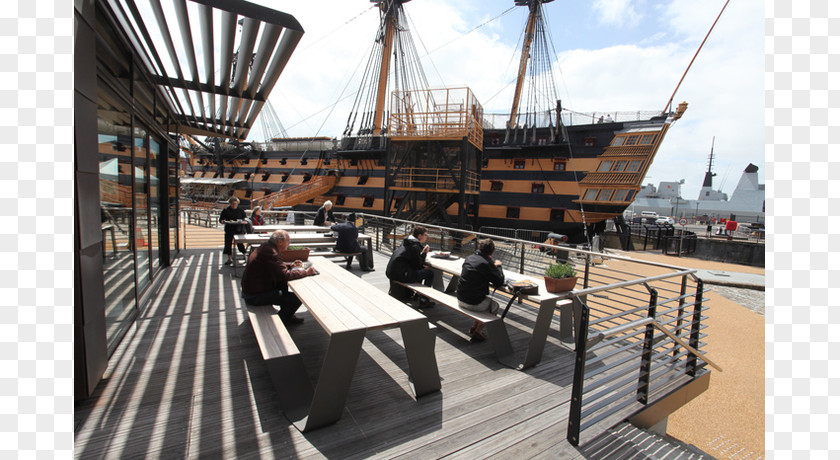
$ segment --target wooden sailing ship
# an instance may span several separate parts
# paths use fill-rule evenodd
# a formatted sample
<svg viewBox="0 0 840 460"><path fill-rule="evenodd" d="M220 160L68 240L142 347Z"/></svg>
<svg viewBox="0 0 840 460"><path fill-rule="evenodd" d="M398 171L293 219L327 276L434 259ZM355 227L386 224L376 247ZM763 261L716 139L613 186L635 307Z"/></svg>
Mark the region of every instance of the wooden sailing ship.
<svg viewBox="0 0 840 460"><path fill-rule="evenodd" d="M673 113L669 103L665 111L612 119L610 114L597 118L564 110L556 94L544 97L535 88L554 88L549 45L545 32L543 5L553 0L516 0L514 4L529 8L514 96L509 115L485 114L483 107L469 88L429 88L411 39L403 5L411 0L375 0L381 14L374 49L342 138L275 138L264 143L228 144L216 140L213 145L193 149L191 177L241 179L234 193L242 200L265 207L293 206L298 210L313 210L330 199L338 212L364 212L460 228L498 227L539 229L570 234L572 241L582 239L585 227L595 231L604 221L618 216L632 202L671 124L681 116L688 104L682 103Z"/></svg>

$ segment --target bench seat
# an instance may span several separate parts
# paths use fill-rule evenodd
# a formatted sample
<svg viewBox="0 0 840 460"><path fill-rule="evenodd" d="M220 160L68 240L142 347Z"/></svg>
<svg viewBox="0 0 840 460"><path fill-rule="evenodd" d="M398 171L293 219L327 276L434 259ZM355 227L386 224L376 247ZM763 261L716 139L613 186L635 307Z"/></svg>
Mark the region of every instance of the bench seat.
<svg viewBox="0 0 840 460"><path fill-rule="evenodd" d="M281 407L292 407L300 402L293 395L310 394L312 390L299 350L285 326L272 305L251 306L246 305L248 316L262 356L267 368L271 380L278 394Z"/></svg>
<svg viewBox="0 0 840 460"><path fill-rule="evenodd" d="M464 309L459 306L457 298L453 295L441 291L424 285L420 283L405 283L394 281L397 284L399 284L419 294L429 298L455 311L471 318L484 324L495 321L501 321L500 317L494 314L487 312L478 312Z"/></svg>
<svg viewBox="0 0 840 460"><path fill-rule="evenodd" d="M511 367L517 367L513 354L513 349L502 318L489 312L477 312L461 308L455 296L424 285L420 283L407 283L391 281L395 283L431 299L440 304L483 324L487 333L489 341L499 361Z"/></svg>

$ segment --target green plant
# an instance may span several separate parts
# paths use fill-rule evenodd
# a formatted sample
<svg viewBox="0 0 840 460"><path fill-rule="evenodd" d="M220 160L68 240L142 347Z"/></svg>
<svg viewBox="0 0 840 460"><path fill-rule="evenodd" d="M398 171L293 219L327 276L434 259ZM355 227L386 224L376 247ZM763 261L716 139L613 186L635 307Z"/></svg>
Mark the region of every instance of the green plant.
<svg viewBox="0 0 840 460"><path fill-rule="evenodd" d="M301 246L291 246L286 249L288 250L302 250L306 249L305 247Z"/></svg>
<svg viewBox="0 0 840 460"><path fill-rule="evenodd" d="M567 262L561 263L552 263L546 268L545 273L546 277L563 279L561 278L568 278L576 276L576 272L573 266Z"/></svg>

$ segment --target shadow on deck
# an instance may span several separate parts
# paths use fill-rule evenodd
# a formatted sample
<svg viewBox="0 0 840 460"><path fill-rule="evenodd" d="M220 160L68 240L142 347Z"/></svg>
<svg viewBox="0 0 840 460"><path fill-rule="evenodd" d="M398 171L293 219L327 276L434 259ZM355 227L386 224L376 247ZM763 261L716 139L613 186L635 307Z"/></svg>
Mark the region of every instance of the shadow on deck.
<svg viewBox="0 0 840 460"><path fill-rule="evenodd" d="M415 401L406 376L407 366L398 329L367 334L341 420L336 424L302 435L283 415L251 329L233 270L222 265L221 252L213 249L183 251L171 269L163 273L152 303L141 315L110 360L104 377L93 396L75 407L75 456L79 458L104 457L253 457L257 456L350 458L373 457L443 457L482 458L486 456L572 458L584 455L565 440L575 356L570 346L560 341L555 318L540 364L524 372L499 365L488 343L469 343L466 331L472 323L462 316L440 306L423 311L437 327L436 353L443 390ZM327 343L326 334L304 308L299 310L307 322L290 330L304 358L311 379L317 376ZM514 306L505 320L515 350L526 348L536 316L536 308ZM380 289L387 290L387 254L375 253L376 272L362 273L354 261L352 271ZM604 429L592 429L593 437Z"/></svg>

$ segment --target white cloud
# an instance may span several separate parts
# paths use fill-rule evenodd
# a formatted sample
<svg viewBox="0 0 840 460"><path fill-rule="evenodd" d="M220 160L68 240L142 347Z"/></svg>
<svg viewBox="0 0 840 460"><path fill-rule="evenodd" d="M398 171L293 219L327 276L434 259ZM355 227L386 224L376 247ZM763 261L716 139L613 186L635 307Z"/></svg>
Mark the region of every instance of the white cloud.
<svg viewBox="0 0 840 460"><path fill-rule="evenodd" d="M593 7L599 14L598 19L600 23L607 25L622 27L626 26L631 27L637 25L641 18L641 14L637 12L631 0L597 0L593 3Z"/></svg>

